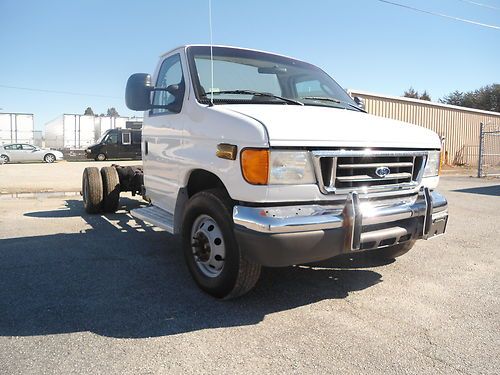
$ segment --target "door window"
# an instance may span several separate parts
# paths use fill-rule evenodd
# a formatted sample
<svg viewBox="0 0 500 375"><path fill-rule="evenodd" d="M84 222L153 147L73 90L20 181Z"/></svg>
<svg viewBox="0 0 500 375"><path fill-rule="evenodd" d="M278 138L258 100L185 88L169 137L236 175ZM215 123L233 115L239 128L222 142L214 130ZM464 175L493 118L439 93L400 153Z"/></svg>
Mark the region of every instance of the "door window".
<svg viewBox="0 0 500 375"><path fill-rule="evenodd" d="M165 89L171 85L179 85L179 91L175 96L165 90L163 91L154 91L153 105L170 106L172 110L157 108L152 109L152 114L160 114L172 112L180 112L184 95L185 87L180 58L180 54L176 54L169 57L162 63L158 76L156 87Z"/></svg>
<svg viewBox="0 0 500 375"><path fill-rule="evenodd" d="M24 144L22 146L23 151L24 150L31 151L35 150L35 147L30 145Z"/></svg>
<svg viewBox="0 0 500 375"><path fill-rule="evenodd" d="M105 143L108 144L117 144L118 142L118 134L116 133L110 133L107 138Z"/></svg>
<svg viewBox="0 0 500 375"><path fill-rule="evenodd" d="M131 144L131 134L129 132L126 132L122 133L122 143L123 145L127 145Z"/></svg>

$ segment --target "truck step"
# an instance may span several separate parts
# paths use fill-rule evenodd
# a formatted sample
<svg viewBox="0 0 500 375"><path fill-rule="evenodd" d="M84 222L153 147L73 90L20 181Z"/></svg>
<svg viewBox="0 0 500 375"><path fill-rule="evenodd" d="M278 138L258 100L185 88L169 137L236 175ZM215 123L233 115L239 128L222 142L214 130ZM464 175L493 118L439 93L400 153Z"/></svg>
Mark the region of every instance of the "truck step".
<svg viewBox="0 0 500 375"><path fill-rule="evenodd" d="M163 229L172 234L174 233L174 219L173 215L169 213L162 209L155 206L149 206L147 207L139 208L131 210L130 212L132 216L143 221L150 223L158 227Z"/></svg>

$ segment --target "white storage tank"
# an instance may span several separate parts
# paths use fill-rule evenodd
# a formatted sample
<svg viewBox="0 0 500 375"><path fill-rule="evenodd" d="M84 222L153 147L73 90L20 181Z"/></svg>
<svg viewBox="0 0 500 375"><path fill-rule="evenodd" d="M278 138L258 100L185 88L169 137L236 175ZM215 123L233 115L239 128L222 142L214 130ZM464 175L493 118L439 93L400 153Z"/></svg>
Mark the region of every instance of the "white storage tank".
<svg viewBox="0 0 500 375"><path fill-rule="evenodd" d="M0 144L17 143L25 143L32 144L34 140L34 118L33 114L17 113L0 113Z"/></svg>
<svg viewBox="0 0 500 375"><path fill-rule="evenodd" d="M94 143L95 139L95 120L94 116L73 114L64 114L45 124L45 143L46 147L62 149L67 148L75 149L84 148Z"/></svg>

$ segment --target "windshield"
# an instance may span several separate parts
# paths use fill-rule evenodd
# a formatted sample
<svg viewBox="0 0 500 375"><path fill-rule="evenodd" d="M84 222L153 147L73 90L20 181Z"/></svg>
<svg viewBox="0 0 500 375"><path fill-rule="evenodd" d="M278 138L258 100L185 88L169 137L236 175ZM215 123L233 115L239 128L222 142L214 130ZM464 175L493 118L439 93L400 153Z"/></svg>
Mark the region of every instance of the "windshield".
<svg viewBox="0 0 500 375"><path fill-rule="evenodd" d="M100 144L103 143L104 138L105 139L109 132L109 130L108 130L104 132L99 138L96 142L96 144Z"/></svg>
<svg viewBox="0 0 500 375"><path fill-rule="evenodd" d="M329 76L316 66L304 62L281 56L249 50L244 50L226 47L213 47L213 87L211 87L211 71L210 46L193 46L188 48L188 58L196 95L199 102L209 104L213 96L213 104L237 104L255 103L278 104L294 104L284 99L293 100L305 105L325 106L357 110L361 110L347 93ZM262 92L267 95L255 95Z"/></svg>

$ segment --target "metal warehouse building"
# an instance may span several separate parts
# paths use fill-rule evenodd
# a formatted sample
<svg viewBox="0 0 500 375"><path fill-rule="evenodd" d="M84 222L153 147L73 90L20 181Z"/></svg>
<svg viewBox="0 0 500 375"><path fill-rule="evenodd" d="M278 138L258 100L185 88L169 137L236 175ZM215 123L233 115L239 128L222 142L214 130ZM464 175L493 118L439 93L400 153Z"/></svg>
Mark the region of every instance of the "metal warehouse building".
<svg viewBox="0 0 500 375"><path fill-rule="evenodd" d="M467 108L402 97L397 97L375 94L362 91L350 90L351 96L356 96L363 99L368 113L411 123L431 129L445 139L445 160L447 164L458 164L477 165L479 155L480 123L490 126L500 127L500 113ZM497 148L500 144L493 146Z"/></svg>

